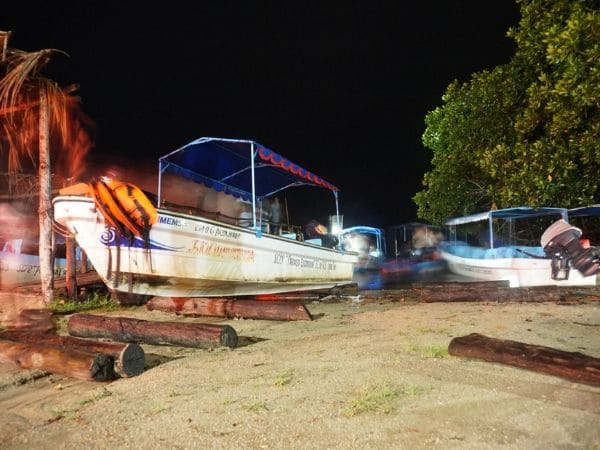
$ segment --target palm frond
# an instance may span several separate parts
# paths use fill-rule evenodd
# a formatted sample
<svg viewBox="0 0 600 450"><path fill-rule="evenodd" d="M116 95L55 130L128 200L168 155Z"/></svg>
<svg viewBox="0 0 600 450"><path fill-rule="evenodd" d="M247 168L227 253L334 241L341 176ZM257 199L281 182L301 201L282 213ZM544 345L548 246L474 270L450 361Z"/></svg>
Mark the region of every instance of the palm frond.
<svg viewBox="0 0 600 450"><path fill-rule="evenodd" d="M6 59L0 63L5 70L5 75L0 81L0 129L3 133L0 137L0 152L7 152L7 170L12 173L21 172L24 160L36 164L39 132L39 107L40 95L44 93L48 104L50 132L55 159L64 161L61 169L66 177L74 177L82 172L82 160L92 144L91 139L86 136L85 124L91 124L91 120L87 119L80 110L77 98L70 95L72 88L62 89L53 81L41 75L41 71L53 54L61 51L53 49L46 49L35 52L26 52L9 48L6 53Z"/></svg>

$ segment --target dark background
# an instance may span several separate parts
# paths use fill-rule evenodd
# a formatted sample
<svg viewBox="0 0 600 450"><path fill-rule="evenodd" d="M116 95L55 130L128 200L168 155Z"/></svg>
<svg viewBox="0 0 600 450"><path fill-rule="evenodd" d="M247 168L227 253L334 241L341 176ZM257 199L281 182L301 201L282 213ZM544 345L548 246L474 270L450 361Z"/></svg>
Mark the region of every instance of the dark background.
<svg viewBox="0 0 600 450"><path fill-rule="evenodd" d="M56 56L47 73L62 83L78 82L85 112L97 123L96 147L91 151L90 164L117 162L129 167L156 166L157 158L199 137L206 136L253 139L283 155L341 188L341 205L345 226L357 225L388 226L417 219L412 196L421 189L422 175L430 168L431 152L421 145L425 114L439 105L446 86L453 80L467 81L471 73L507 62L514 51L514 43L505 36L507 29L518 24L518 8L512 0L407 2L233 2L229 1L120 5L109 2L82 2L78 4L13 2L0 8L0 30L13 30L10 46L28 51L56 47L70 56ZM322 219L333 209L332 197L322 190L316 200L288 190L290 209L296 207L296 221L312 216Z"/></svg>

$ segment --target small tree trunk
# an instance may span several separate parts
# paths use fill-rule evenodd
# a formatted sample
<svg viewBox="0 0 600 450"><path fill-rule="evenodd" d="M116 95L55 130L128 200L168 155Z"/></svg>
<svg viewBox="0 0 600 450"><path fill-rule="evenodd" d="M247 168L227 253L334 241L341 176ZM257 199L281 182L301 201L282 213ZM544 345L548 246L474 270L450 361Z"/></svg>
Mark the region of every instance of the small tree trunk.
<svg viewBox="0 0 600 450"><path fill-rule="evenodd" d="M53 259L52 236L52 216L51 193L51 177L49 127L49 114L47 97L43 86L40 90L39 144L39 166L38 170L40 187L38 212L39 216L39 248L40 272L42 295L45 303L49 304L53 298Z"/></svg>
<svg viewBox="0 0 600 450"><path fill-rule="evenodd" d="M71 335L82 337L94 337L107 338L117 341L142 343L158 345L165 344L201 348L205 347L226 346L232 348L237 345L238 337L234 329L227 325L223 325L192 323L148 321L122 317L111 317L88 314L75 314L70 317L68 324L68 330Z"/></svg>
<svg viewBox="0 0 600 450"><path fill-rule="evenodd" d="M75 250L76 244L74 236L66 236L66 282L67 294L68 298L73 299L77 299L77 290L78 290L76 274L77 273L76 264L76 254Z"/></svg>

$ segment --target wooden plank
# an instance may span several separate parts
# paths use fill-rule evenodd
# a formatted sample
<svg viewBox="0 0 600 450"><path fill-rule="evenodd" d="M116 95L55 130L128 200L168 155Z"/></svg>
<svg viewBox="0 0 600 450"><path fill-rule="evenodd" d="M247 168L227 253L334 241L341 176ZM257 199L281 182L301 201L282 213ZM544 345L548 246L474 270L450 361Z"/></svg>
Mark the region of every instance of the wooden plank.
<svg viewBox="0 0 600 450"><path fill-rule="evenodd" d="M567 352L548 347L528 344L515 341L491 338L477 333L452 339L449 345L449 355L480 359L490 362L496 362L556 376L576 382L588 384L595 386L600 386L600 359L588 356L578 352Z"/></svg>

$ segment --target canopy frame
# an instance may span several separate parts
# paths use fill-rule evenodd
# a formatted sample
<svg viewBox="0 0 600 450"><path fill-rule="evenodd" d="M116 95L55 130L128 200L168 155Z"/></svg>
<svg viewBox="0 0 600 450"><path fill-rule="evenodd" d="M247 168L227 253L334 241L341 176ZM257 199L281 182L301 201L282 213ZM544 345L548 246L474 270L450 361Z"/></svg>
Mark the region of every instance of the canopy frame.
<svg viewBox="0 0 600 450"><path fill-rule="evenodd" d="M452 227L453 226L482 221L488 221L488 231L490 248L494 248L493 218L499 218L504 219L509 221L509 225L511 232L514 225L514 220L528 218L544 216L554 214L560 214L563 220L568 221L568 211L566 208L546 207L533 208L529 207L519 207L515 208L509 208L497 210L492 210L467 216L454 218L447 220L445 224ZM456 232L454 232L454 237L456 241Z"/></svg>
<svg viewBox="0 0 600 450"><path fill-rule="evenodd" d="M183 146L159 158L157 195L159 207L162 202L162 188L163 174L170 172L212 188L243 199L252 203L252 227L259 234L261 227L256 218L257 206L266 198L292 187L307 185L325 188L333 192L336 210L336 222L340 224L339 211L339 189L335 186L255 141L212 137L202 137ZM272 176L272 181L266 181L261 175ZM219 157L224 163L218 163Z"/></svg>

